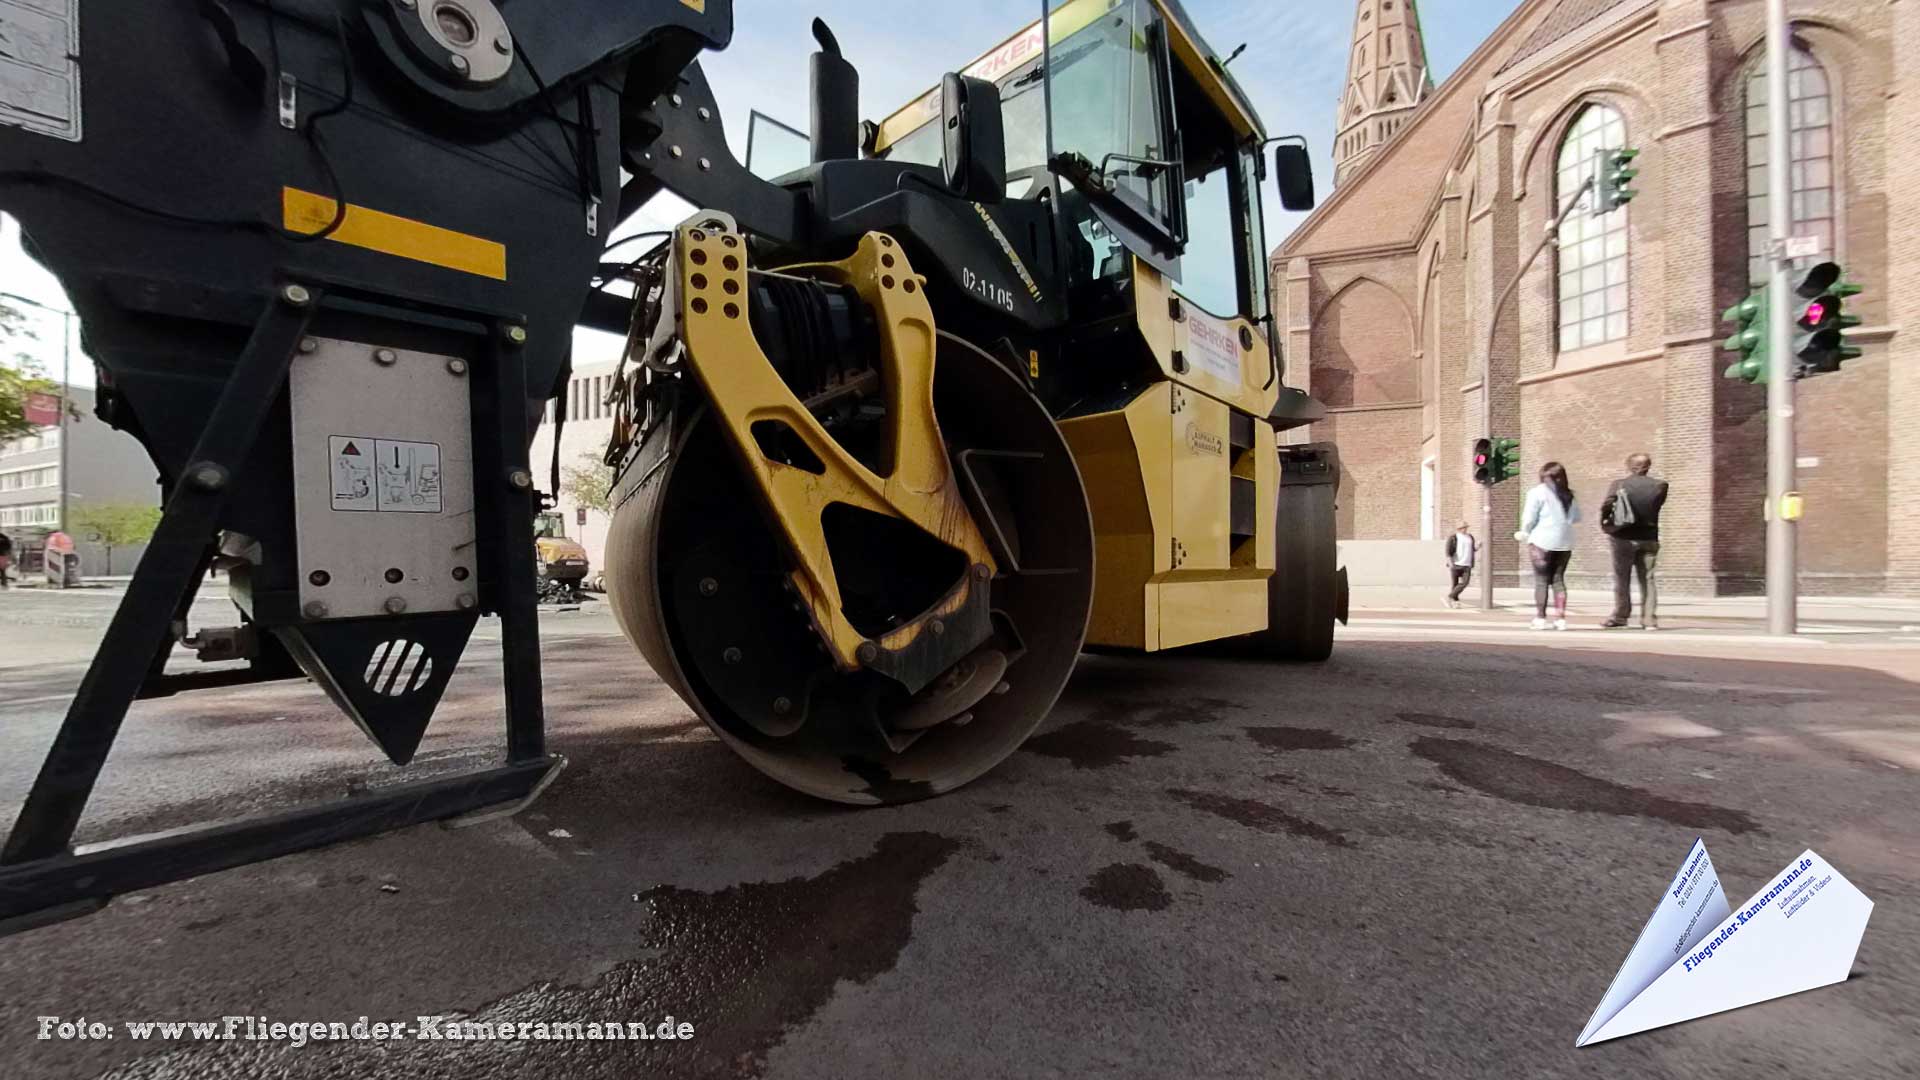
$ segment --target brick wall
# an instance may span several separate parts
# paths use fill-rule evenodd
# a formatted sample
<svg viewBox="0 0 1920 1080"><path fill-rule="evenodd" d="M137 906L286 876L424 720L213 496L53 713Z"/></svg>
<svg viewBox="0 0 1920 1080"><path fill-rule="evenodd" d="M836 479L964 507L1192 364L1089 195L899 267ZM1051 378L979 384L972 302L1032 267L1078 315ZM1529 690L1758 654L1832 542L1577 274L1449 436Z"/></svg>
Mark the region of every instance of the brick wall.
<svg viewBox="0 0 1920 1080"><path fill-rule="evenodd" d="M1664 0L1655 8L1624 9L1571 46L1490 80L1493 64L1478 67L1473 111L1445 96L1426 124L1447 123L1451 135L1418 130L1355 178L1345 200L1291 243L1295 364L1327 371L1313 386L1366 386L1378 401L1417 386L1419 411L1337 416L1300 437L1337 438L1359 492L1341 534L1362 539L1417 536L1420 460L1439 460L1438 516L1477 518L1481 493L1467 482L1466 443L1476 435L1522 432L1525 472L1558 455L1596 500L1628 451L1648 450L1677 490L1664 524L1663 570L1676 591L1746 591L1757 587L1764 563L1765 392L1723 379L1720 312L1747 292L1744 77L1763 32L1764 0ZM1806 592L1920 591L1920 349L1900 331L1920 317L1920 248L1893 239L1920 235L1920 140L1894 134L1899 97L1920 100L1911 55L1890 48L1900 33L1919 44L1913 0L1793 0L1798 35L1830 73L1839 119L1840 260L1868 289L1853 309L1864 317L1863 357L1842 373L1800 383L1799 456L1821 461L1800 474L1809 514L1800 531ZM1640 196L1630 208L1631 274L1628 340L1584 353L1558 353L1554 252L1549 251L1522 284L1494 342L1492 364L1493 432L1482 432L1480 376L1492 302L1548 221L1560 133L1590 100L1619 109L1641 154ZM1525 578L1518 553L1497 529L1490 554L1503 577ZM1383 199L1433 207L1426 224L1408 235ZM1495 490L1495 523L1512 521L1524 483ZM1312 313L1362 275L1373 279L1327 311ZM1599 569L1598 549L1581 551L1578 562ZM1412 318L1411 350L1400 323Z"/></svg>
<svg viewBox="0 0 1920 1080"><path fill-rule="evenodd" d="M1576 528L1577 544L1568 579L1578 587L1604 584L1611 575L1606 536L1597 528L1601 500L1611 481L1625 474L1624 459L1636 452L1652 452L1656 460L1654 475L1669 479L1673 489L1668 511L1663 512L1663 535L1671 530L1671 521L1685 520L1695 507L1710 501L1710 493L1697 487L1688 476L1675 474L1661 458L1662 433L1660 410L1646 408L1650 387L1657 389L1663 382L1662 360L1655 360L1595 369L1523 385L1522 394L1524 469L1518 483L1509 485L1523 490L1537 482L1538 469L1551 460L1564 465L1586 522ZM1512 533L1515 518L1495 521L1496 529Z"/></svg>
<svg viewBox="0 0 1920 1080"><path fill-rule="evenodd" d="M1413 402L1420 399L1419 374L1415 365L1413 328L1404 299L1373 278L1360 278L1341 288L1314 320L1316 342L1309 386L1312 394L1329 408Z"/></svg>
<svg viewBox="0 0 1920 1080"><path fill-rule="evenodd" d="M1418 408L1402 408L1340 412L1313 426L1315 439L1332 439L1340 446L1343 471L1337 514L1339 539L1419 539L1421 445Z"/></svg>

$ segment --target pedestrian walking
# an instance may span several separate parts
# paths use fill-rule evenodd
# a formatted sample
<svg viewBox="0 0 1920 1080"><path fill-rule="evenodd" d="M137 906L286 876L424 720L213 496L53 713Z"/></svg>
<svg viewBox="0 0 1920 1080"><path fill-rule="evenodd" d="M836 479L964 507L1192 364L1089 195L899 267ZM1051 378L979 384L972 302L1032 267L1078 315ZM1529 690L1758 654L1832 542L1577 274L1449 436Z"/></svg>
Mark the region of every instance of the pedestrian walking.
<svg viewBox="0 0 1920 1080"><path fill-rule="evenodd" d="M1457 528L1456 533L1448 537L1445 546L1446 563L1451 577L1451 588L1446 601L1448 608L1458 608L1461 595L1470 582L1472 571L1477 559L1477 544L1468 523L1462 522Z"/></svg>
<svg viewBox="0 0 1920 1080"><path fill-rule="evenodd" d="M10 589L10 570L12 558L13 541L5 534L0 532L0 589Z"/></svg>
<svg viewBox="0 0 1920 1080"><path fill-rule="evenodd" d="M1573 525L1582 520L1581 510L1570 487L1565 468L1559 462L1547 462L1539 472L1539 483L1527 494L1520 530L1514 534L1517 541L1527 544L1535 579L1535 615L1531 625L1534 630L1567 629L1566 615L1567 599L1565 575L1573 549ZM1550 624L1547 617L1547 606L1550 592L1556 616Z"/></svg>
<svg viewBox="0 0 1920 1080"><path fill-rule="evenodd" d="M1659 551L1659 517L1669 492L1669 482L1649 477L1653 459L1645 453L1635 453L1626 460L1627 475L1613 482L1602 505L1600 526L1610 537L1614 583L1614 604L1611 617L1601 625L1608 628L1627 627L1632 612L1631 579L1637 577L1641 596L1641 630L1658 630L1656 565Z"/></svg>

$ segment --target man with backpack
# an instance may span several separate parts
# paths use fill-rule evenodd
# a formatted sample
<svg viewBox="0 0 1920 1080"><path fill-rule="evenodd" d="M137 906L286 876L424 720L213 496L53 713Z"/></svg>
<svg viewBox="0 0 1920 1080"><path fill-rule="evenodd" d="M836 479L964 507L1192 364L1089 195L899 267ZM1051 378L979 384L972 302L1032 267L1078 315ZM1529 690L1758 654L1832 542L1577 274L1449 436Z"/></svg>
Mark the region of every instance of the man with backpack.
<svg viewBox="0 0 1920 1080"><path fill-rule="evenodd" d="M1667 481L1650 478L1651 456L1637 452L1625 461L1629 474L1614 481L1601 505L1601 528L1610 536L1614 581L1614 611L1601 626L1609 628L1626 627L1632 611L1631 578L1638 577L1642 602L1640 629L1658 630L1656 568L1659 546L1659 516L1670 490Z"/></svg>
<svg viewBox="0 0 1920 1080"><path fill-rule="evenodd" d="M1459 608L1461 594L1467 586L1477 559L1477 544L1468 523L1462 522L1454 535L1449 536L1445 545L1445 561L1450 573L1451 588L1446 600L1448 609Z"/></svg>

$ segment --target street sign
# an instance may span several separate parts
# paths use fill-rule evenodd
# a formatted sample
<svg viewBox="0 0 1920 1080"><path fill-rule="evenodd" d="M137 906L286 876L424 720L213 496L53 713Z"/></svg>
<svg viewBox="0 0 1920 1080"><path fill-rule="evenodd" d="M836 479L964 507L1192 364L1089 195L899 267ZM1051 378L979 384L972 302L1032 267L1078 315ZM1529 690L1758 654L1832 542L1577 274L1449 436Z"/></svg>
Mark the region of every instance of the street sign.
<svg viewBox="0 0 1920 1080"><path fill-rule="evenodd" d="M47 392L36 391L26 395L22 410L25 421L30 424L42 427L56 426L59 422L59 395Z"/></svg>
<svg viewBox="0 0 1920 1080"><path fill-rule="evenodd" d="M583 506L576 508L576 525L584 527L587 522L587 508Z"/></svg>
<svg viewBox="0 0 1920 1080"><path fill-rule="evenodd" d="M1786 254L1789 259L1814 258L1822 254L1823 247L1821 238L1817 236L1801 236L1789 238L1786 244Z"/></svg>

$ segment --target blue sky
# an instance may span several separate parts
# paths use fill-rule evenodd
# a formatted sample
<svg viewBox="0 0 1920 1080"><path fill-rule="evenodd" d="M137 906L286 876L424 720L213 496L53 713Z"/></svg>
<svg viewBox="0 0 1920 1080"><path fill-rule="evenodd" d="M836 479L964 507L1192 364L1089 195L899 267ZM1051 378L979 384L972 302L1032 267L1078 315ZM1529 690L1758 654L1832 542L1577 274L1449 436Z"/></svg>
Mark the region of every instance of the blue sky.
<svg viewBox="0 0 1920 1080"><path fill-rule="evenodd" d="M935 84L943 71L958 69L1039 15L1042 0L972 0L958 4L914 4L915 11L875 19L873 0L812 0L802 3L737 0L735 39L729 50L703 58L737 154L744 154L748 112L756 108L804 130L812 17L824 17L861 73L862 116L879 119ZM1310 141L1320 195L1330 191L1330 147L1336 103L1342 91L1355 11L1353 0L1184 0L1186 9L1210 44L1224 56L1244 41L1248 47L1232 67L1272 134L1300 133ZM1436 82L1450 74L1514 7L1514 0L1420 0L1419 5ZM17 225L8 219L0 233L0 289L64 308L66 302L57 282L19 250ZM632 229L674 224L690 212L684 203L665 197L643 209ZM58 377L59 319L44 325L39 353ZM582 363L603 359L615 340L581 332ZM1279 243L1302 216L1272 212L1268 219L1269 246ZM92 384L90 365L76 362L75 383ZM1270 190L1267 205L1278 207Z"/></svg>

